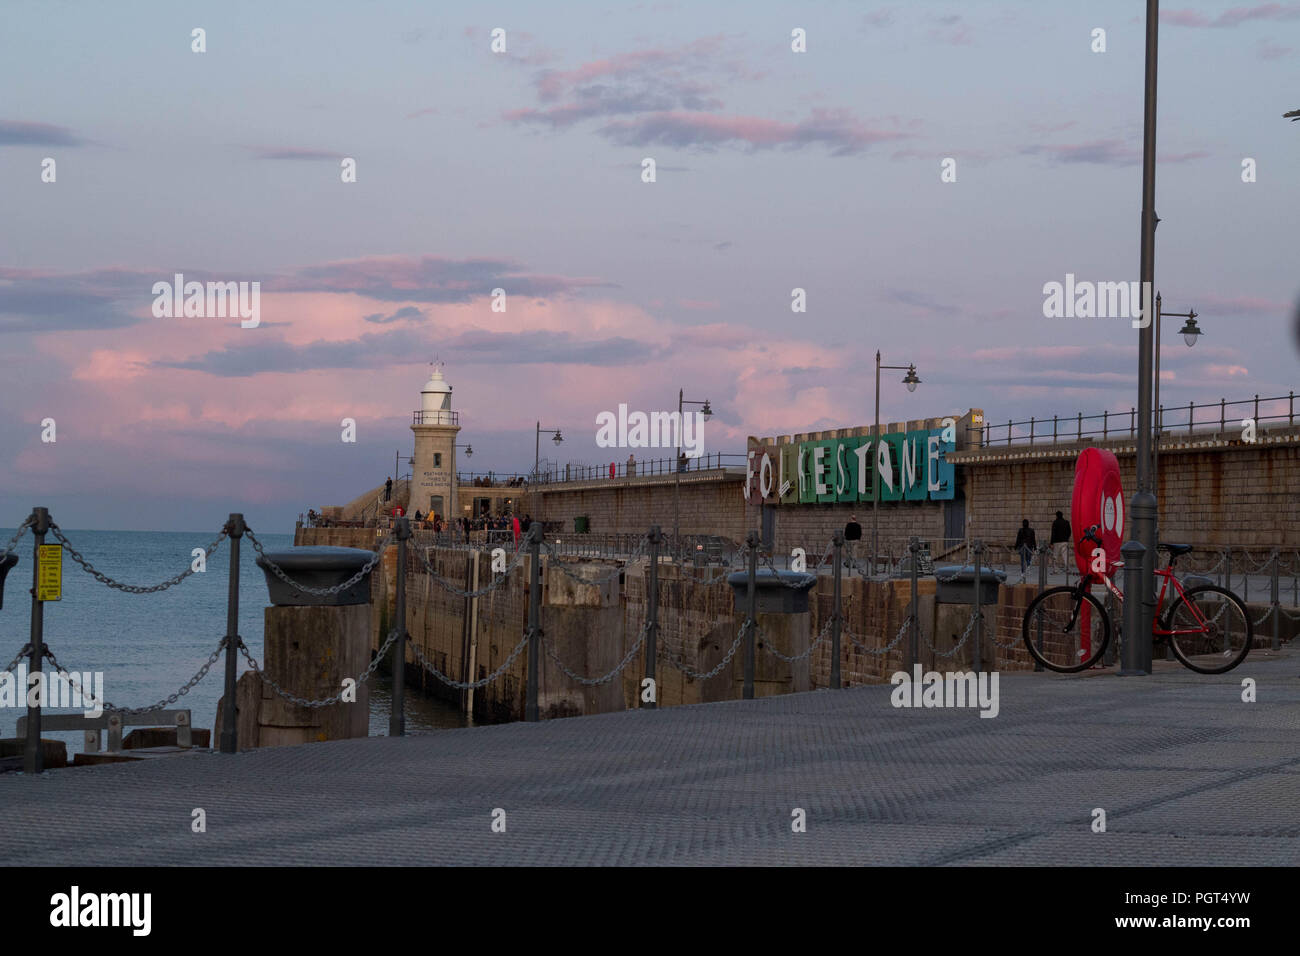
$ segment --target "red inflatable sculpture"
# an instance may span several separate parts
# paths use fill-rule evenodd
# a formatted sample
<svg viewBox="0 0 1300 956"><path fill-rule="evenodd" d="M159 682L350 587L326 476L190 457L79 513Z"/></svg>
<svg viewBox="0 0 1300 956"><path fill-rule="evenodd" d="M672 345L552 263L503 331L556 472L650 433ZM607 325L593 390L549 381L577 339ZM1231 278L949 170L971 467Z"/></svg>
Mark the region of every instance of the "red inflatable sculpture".
<svg viewBox="0 0 1300 956"><path fill-rule="evenodd" d="M1091 527L1097 524L1107 563L1106 570L1121 559L1120 548L1124 540L1124 497L1118 461L1113 453L1105 449L1087 448L1077 458L1070 517L1076 563L1081 574L1091 573L1095 544L1082 536ZM1089 604L1084 603L1080 611L1081 649L1085 656L1091 656Z"/></svg>

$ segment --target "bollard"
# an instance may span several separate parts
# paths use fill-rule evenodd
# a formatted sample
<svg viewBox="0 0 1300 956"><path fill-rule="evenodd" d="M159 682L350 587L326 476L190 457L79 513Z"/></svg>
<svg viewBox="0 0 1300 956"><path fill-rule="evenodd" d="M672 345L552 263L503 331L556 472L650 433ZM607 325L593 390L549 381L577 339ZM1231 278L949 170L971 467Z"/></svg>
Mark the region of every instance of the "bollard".
<svg viewBox="0 0 1300 956"><path fill-rule="evenodd" d="M395 521L395 533L397 548L394 614L398 633L393 645L392 655L392 705L389 724L389 736L397 737L404 736L405 721L404 716L404 695L406 652L406 607L405 594L407 543L412 535L409 519L402 516Z"/></svg>
<svg viewBox="0 0 1300 956"><path fill-rule="evenodd" d="M744 625L746 632L743 668L744 682L742 699L751 700L754 696L755 648L756 636L756 582L759 535L757 531L751 530L746 536L746 543L749 548L747 595L747 618Z"/></svg>
<svg viewBox="0 0 1300 956"><path fill-rule="evenodd" d="M642 699L641 707L645 709L657 709L656 661L658 622L658 595L659 549L663 536L660 527L656 524L651 527L648 535L649 557L649 571L647 583L647 610L648 618L645 657L645 677L655 689L655 699L647 702Z"/></svg>
<svg viewBox="0 0 1300 956"><path fill-rule="evenodd" d="M1146 650L1144 658L1140 640L1142 619L1142 585L1143 565L1146 549L1139 541L1130 540L1121 547L1121 554L1125 563L1124 570L1124 603L1123 626L1125 638L1123 643L1120 676L1145 676L1150 672L1151 650L1150 630L1146 632Z"/></svg>
<svg viewBox="0 0 1300 956"><path fill-rule="evenodd" d="M1275 549L1272 556L1272 563L1270 587L1270 595L1272 628L1271 649L1275 651L1279 650L1280 644L1279 590L1279 552Z"/></svg>
<svg viewBox="0 0 1300 956"><path fill-rule="evenodd" d="M912 672L919 659L919 639L918 630L919 626L918 599L918 553L920 549L918 537L912 536L909 543L910 561L910 605L909 609L910 631L908 673Z"/></svg>
<svg viewBox="0 0 1300 956"><path fill-rule="evenodd" d="M830 678L831 689L841 689L841 610L842 580L842 554L844 543L844 535L842 530L836 530L833 534L832 542L833 552L833 606L831 624L832 640Z"/></svg>
<svg viewBox="0 0 1300 956"><path fill-rule="evenodd" d="M238 653L239 574L240 540L247 528L242 513L230 513L226 527L230 543L225 674L225 700L231 703L224 711L220 739L220 752L230 754L237 752L238 742L236 716L236 678Z"/></svg>
<svg viewBox="0 0 1300 956"><path fill-rule="evenodd" d="M537 524L530 531L529 549L531 561L529 593L528 626L528 653L525 721L534 722L539 721L538 705L540 650L541 631L540 626L541 575L540 566L540 540Z"/></svg>
<svg viewBox="0 0 1300 956"><path fill-rule="evenodd" d="M1051 545L1045 545L1040 548L1039 577L1038 586L1040 594L1046 590L1048 582L1048 556L1051 550ZM1043 644L1043 614L1037 614L1035 641L1037 649L1041 652ZM1035 659L1034 672L1040 672L1044 670L1043 665Z"/></svg>
<svg viewBox="0 0 1300 956"><path fill-rule="evenodd" d="M33 555L33 576L28 687L39 686L44 653L43 644L43 603L39 598L39 553L50 525L48 509L41 507L35 507L32 514L32 528L34 536ZM41 741L41 716L40 697L38 693L34 706L28 696L26 735L24 754L24 773L32 774L44 772L44 756Z"/></svg>
<svg viewBox="0 0 1300 956"><path fill-rule="evenodd" d="M982 539L976 539L974 545L975 588L973 613L975 617L974 622L973 668L976 674L981 673L982 661L981 654L982 632L982 554L984 550L984 544Z"/></svg>

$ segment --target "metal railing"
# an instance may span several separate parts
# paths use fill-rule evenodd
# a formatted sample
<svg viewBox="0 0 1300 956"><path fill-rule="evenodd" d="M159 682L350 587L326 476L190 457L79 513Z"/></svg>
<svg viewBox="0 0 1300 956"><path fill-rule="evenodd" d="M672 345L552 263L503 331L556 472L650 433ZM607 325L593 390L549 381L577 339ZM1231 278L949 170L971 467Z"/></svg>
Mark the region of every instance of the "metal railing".
<svg viewBox="0 0 1300 956"><path fill-rule="evenodd" d="M1153 420L1162 435L1213 433L1222 433L1231 430L1240 431L1242 420L1252 419L1258 428L1268 422L1285 423L1288 428L1296 424L1295 394L1293 390L1285 396L1263 397L1257 395L1252 398L1230 402L1222 399L1217 403L1161 406L1153 412ZM1055 416L996 424L987 423L968 429L980 433L979 447L1019 444L1049 444L1081 441L1087 438L1107 439L1124 437L1135 438L1137 433L1136 409L1131 408L1129 412L1106 412L1086 416L1080 413L1073 417Z"/></svg>
<svg viewBox="0 0 1300 956"><path fill-rule="evenodd" d="M729 468L743 468L748 457L744 454L710 453L698 457L681 459L668 457L609 463L604 465L591 465L583 463L571 463L561 467L553 465L539 471L534 480L538 483L551 484L555 483L655 476L663 476Z"/></svg>
<svg viewBox="0 0 1300 956"><path fill-rule="evenodd" d="M449 410L435 410L431 411L415 410L413 414L412 425L459 425L458 412Z"/></svg>

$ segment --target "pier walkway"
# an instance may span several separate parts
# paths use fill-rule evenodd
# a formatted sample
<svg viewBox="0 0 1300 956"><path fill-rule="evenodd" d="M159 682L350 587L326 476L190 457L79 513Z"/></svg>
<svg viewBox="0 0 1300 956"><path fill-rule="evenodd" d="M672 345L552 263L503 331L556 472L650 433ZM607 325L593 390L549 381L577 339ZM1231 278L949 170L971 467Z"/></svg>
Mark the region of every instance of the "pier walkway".
<svg viewBox="0 0 1300 956"><path fill-rule="evenodd" d="M998 717L980 718L976 709L894 709L887 685L612 715L441 731L402 739L371 738L227 755L204 753L137 764L51 771L37 778L0 774L0 839L7 865L440 864L875 864L1296 865L1300 855L1300 653L1280 652L1256 651L1236 672L1212 678L1161 662L1152 678L1002 674ZM1256 679L1258 703L1241 702L1243 678ZM791 832L793 809L806 810L807 833ZM191 832L193 809L206 811L207 833ZM1106 812L1106 833L1092 832L1094 807ZM506 833L492 832L493 809L505 810Z"/></svg>

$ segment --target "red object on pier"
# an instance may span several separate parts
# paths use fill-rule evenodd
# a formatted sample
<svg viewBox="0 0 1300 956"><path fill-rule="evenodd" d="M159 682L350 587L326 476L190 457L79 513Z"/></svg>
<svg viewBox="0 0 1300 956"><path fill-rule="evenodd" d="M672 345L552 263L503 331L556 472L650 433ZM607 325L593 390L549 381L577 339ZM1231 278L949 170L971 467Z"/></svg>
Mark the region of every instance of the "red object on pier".
<svg viewBox="0 0 1300 956"><path fill-rule="evenodd" d="M1116 457L1111 451L1097 448L1086 448L1077 457L1070 516L1076 562L1081 575L1090 574L1095 544L1082 536L1092 525L1097 525L1107 563L1107 569L1120 560L1124 529L1124 499L1120 469ZM1080 611L1081 651L1085 657L1091 656L1090 607L1085 601Z"/></svg>

